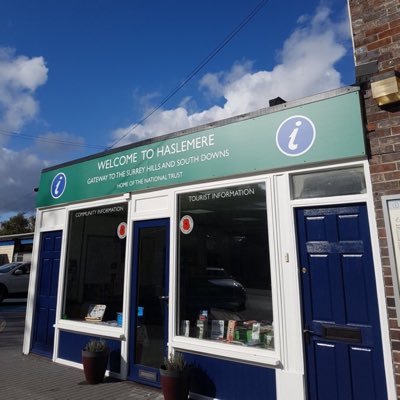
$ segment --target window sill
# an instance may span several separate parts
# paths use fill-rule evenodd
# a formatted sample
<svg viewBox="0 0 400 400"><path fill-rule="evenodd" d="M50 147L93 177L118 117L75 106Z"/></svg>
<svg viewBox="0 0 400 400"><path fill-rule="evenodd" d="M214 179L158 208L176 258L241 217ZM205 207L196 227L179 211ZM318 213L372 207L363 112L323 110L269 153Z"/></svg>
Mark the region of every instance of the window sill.
<svg viewBox="0 0 400 400"><path fill-rule="evenodd" d="M266 367L277 368L281 368L282 364L276 350L270 350L244 346L239 346L215 341L202 340L180 336L175 336L171 344L174 349L185 351L192 353L200 354L205 356L219 358Z"/></svg>
<svg viewBox="0 0 400 400"><path fill-rule="evenodd" d="M55 328L60 330L78 333L93 335L121 340L125 340L124 331L122 327L107 325L109 324L81 321L59 320L57 324L55 324Z"/></svg>

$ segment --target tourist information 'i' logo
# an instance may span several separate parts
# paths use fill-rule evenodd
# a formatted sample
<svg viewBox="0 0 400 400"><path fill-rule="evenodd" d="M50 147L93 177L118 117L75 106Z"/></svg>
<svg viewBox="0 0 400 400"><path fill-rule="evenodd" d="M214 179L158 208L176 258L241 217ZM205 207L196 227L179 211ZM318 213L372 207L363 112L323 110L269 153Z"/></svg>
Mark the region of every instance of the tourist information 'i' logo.
<svg viewBox="0 0 400 400"><path fill-rule="evenodd" d="M66 175L63 173L58 173L53 179L50 190L51 194L51 196L55 199L57 199L61 197L65 190L67 182Z"/></svg>
<svg viewBox="0 0 400 400"><path fill-rule="evenodd" d="M314 142L316 134L314 123L308 118L304 116L297 115L288 118L281 123L276 132L276 143L280 151L287 156L299 156L307 152L312 146Z"/></svg>

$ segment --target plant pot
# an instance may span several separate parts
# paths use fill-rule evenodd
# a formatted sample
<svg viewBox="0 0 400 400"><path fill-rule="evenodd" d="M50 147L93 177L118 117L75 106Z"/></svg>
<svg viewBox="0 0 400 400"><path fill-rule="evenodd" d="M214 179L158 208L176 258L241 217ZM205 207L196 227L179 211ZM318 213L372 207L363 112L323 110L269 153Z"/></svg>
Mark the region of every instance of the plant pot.
<svg viewBox="0 0 400 400"><path fill-rule="evenodd" d="M187 371L165 370L167 369L160 368L160 373L161 385L164 397L165 400L185 400L188 398L189 388L189 376Z"/></svg>
<svg viewBox="0 0 400 400"><path fill-rule="evenodd" d="M89 384L95 384L103 382L108 362L109 353L109 349L105 349L107 350L97 352L93 352L82 350L82 360L84 372L86 380Z"/></svg>

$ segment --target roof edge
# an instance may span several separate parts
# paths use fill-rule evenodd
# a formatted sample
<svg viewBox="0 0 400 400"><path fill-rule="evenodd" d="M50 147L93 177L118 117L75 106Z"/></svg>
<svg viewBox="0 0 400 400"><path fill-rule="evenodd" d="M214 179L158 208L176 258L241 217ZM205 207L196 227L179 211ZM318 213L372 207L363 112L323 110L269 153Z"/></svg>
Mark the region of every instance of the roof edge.
<svg viewBox="0 0 400 400"><path fill-rule="evenodd" d="M359 91L360 90L359 86L355 85L336 89L320 93L274 106L268 107L213 122L182 130L165 134L140 141L87 156L42 169L42 173L102 157L138 147L194 133L254 118L292 108L346 94Z"/></svg>

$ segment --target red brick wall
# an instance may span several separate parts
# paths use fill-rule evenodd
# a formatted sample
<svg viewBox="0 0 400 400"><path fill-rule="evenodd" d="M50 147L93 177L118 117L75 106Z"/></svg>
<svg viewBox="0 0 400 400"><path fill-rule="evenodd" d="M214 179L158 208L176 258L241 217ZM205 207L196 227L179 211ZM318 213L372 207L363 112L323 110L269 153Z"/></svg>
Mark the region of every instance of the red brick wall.
<svg viewBox="0 0 400 400"><path fill-rule="evenodd" d="M381 254L387 301L392 352L393 356L398 397L400 400L400 326L397 321L391 272L381 200L381 195L400 194L400 107L394 107L390 110L383 110L377 106L371 94L369 78L393 70L400 70L400 0L349 0L351 23L353 31L356 65L377 61L378 71L362 80L360 84L365 105L367 129L367 143L369 144L370 154L369 160Z"/></svg>

